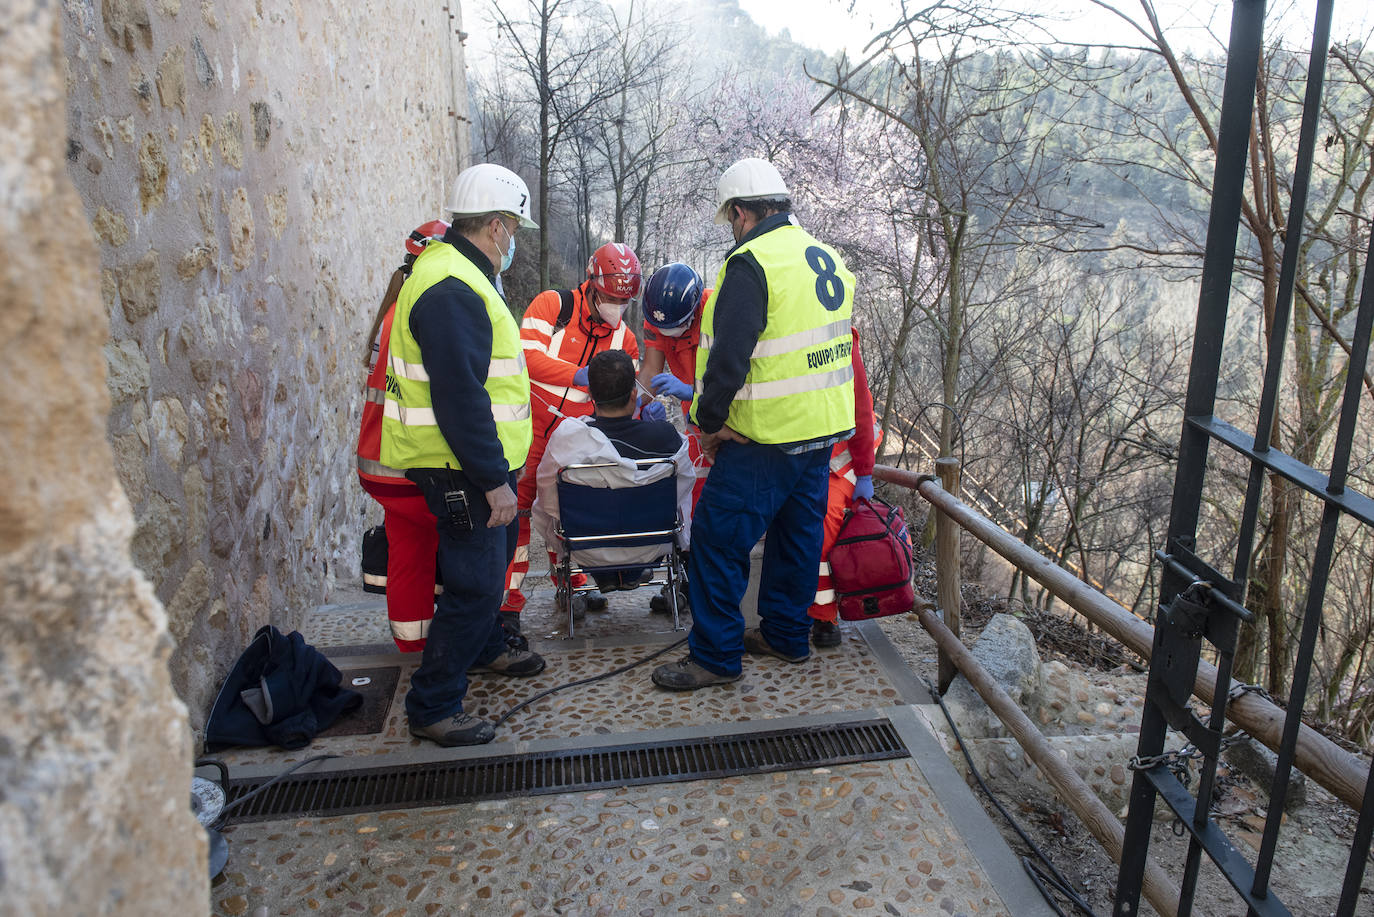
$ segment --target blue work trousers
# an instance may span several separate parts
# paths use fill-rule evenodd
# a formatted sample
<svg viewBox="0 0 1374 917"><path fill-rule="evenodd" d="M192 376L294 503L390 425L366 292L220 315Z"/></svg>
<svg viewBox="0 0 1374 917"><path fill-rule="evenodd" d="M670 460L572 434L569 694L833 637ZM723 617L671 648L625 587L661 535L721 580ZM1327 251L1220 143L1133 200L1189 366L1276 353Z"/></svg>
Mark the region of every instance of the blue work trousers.
<svg viewBox="0 0 1374 917"><path fill-rule="evenodd" d="M414 672L405 704L409 723L420 728L461 713L468 684L468 670L473 664L490 662L506 650L499 612L503 598L506 570L513 554L518 531L516 521L504 527L487 528L490 511L484 492L472 484L461 471L425 470L410 473L436 518L439 537L437 558L444 584L428 633L419 668ZM471 529L454 522L444 499L444 492L457 488L467 494ZM513 491L519 474L511 473L509 483Z"/></svg>
<svg viewBox="0 0 1374 917"><path fill-rule="evenodd" d="M688 585L693 621L688 641L692 657L703 667L722 676L741 672L744 620L740 605L748 586L750 549L767 533L757 602L763 636L773 648L792 656L807 656L810 625L807 611L815 596L817 571L822 548L829 472L829 449L818 449L793 455L767 444L723 442L693 514Z"/></svg>

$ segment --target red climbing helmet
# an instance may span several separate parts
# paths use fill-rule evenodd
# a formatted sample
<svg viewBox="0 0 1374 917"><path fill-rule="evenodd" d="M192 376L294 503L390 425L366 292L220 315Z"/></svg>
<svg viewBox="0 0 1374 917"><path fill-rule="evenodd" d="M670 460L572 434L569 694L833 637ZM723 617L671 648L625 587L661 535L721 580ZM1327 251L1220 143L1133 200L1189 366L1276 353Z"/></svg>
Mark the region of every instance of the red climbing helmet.
<svg viewBox="0 0 1374 917"><path fill-rule="evenodd" d="M427 244L433 240L441 240L451 225L443 220L436 219L423 224L412 231L408 236L405 242L406 251L410 256L415 257L422 253Z"/></svg>
<svg viewBox="0 0 1374 917"><path fill-rule="evenodd" d="M587 268L588 277L593 287L606 296L623 300L633 299L639 293L641 282L641 268L639 260L631 248L623 243L607 243L596 250L589 260Z"/></svg>

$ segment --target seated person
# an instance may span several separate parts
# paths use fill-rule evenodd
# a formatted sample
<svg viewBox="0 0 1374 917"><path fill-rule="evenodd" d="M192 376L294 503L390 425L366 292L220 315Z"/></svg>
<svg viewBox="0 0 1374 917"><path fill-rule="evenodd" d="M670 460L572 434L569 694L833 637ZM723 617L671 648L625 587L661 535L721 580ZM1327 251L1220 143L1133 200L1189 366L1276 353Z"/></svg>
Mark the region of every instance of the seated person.
<svg viewBox="0 0 1374 917"><path fill-rule="evenodd" d="M557 543L555 532L558 518L557 471L572 464L613 463L618 467L582 470L564 477L574 482L617 489L649 484L670 474L665 464L641 469L634 464L635 459L672 458L675 466L679 516L689 520L695 472L684 437L667 421L635 419L635 367L628 353L615 349L596 354L588 365L588 388L596 411L591 418L566 417L551 436L536 475L537 497L532 509L532 522L552 551ZM664 552L653 545L627 548L588 549L579 558L583 567L652 563ZM644 581L647 568L596 577L598 587L603 591L634 588ZM686 524L679 536L679 547L686 551L690 539Z"/></svg>

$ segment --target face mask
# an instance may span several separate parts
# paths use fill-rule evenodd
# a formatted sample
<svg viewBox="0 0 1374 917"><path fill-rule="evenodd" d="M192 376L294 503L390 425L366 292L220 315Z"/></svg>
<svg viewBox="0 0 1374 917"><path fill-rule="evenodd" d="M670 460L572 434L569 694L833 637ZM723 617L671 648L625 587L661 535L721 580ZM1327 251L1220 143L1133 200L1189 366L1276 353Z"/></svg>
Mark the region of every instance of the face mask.
<svg viewBox="0 0 1374 917"><path fill-rule="evenodd" d="M628 304L615 304L599 300L596 307L599 316L606 324L613 328L618 327L621 321L623 313Z"/></svg>
<svg viewBox="0 0 1374 917"><path fill-rule="evenodd" d="M676 338L685 334L690 325L681 325L681 326L666 329L662 328L656 328L657 333L669 337Z"/></svg>
<svg viewBox="0 0 1374 917"><path fill-rule="evenodd" d="M502 255L502 260L499 272L503 272L510 268L514 257L516 247L514 235L507 229L507 233L509 237L509 245L506 252ZM502 228L505 229L505 223L501 222Z"/></svg>

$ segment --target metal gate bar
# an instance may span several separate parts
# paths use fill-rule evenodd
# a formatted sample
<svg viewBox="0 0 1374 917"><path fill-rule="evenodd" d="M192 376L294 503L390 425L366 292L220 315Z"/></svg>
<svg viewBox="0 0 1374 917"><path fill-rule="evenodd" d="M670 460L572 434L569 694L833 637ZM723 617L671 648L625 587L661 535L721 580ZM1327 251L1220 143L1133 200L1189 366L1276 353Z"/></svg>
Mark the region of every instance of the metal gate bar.
<svg viewBox="0 0 1374 917"><path fill-rule="evenodd" d="M1246 902L1251 917L1289 914L1269 886L1341 515L1374 527L1374 499L1345 489L1374 320L1374 232L1367 255L1330 473L1322 473L1271 447L1322 97L1333 0L1317 0L1299 144L1259 412L1253 438L1213 415L1234 270L1253 108L1263 41L1264 0L1235 0L1218 138L1212 202L1168 538L1163 552L1160 600L1115 908L1120 917L1136 915L1156 795L1162 795L1191 835L1177 913L1191 914L1202 853L1207 853ZM1255 617L1242 605L1254 546L1265 472L1283 479L1324 504L1303 613L1300 639L1265 827L1255 866L1251 868L1208 815L1240 626ZM1199 555L1196 541L1210 441L1217 440L1247 459L1250 467L1232 574L1229 579ZM1371 767L1342 888L1337 917L1353 917L1374 831L1374 771ZM1162 753L1168 726L1184 734L1203 756L1197 797L1169 770L1170 755ZM1204 640L1217 652L1217 686L1206 723L1188 707Z"/></svg>

